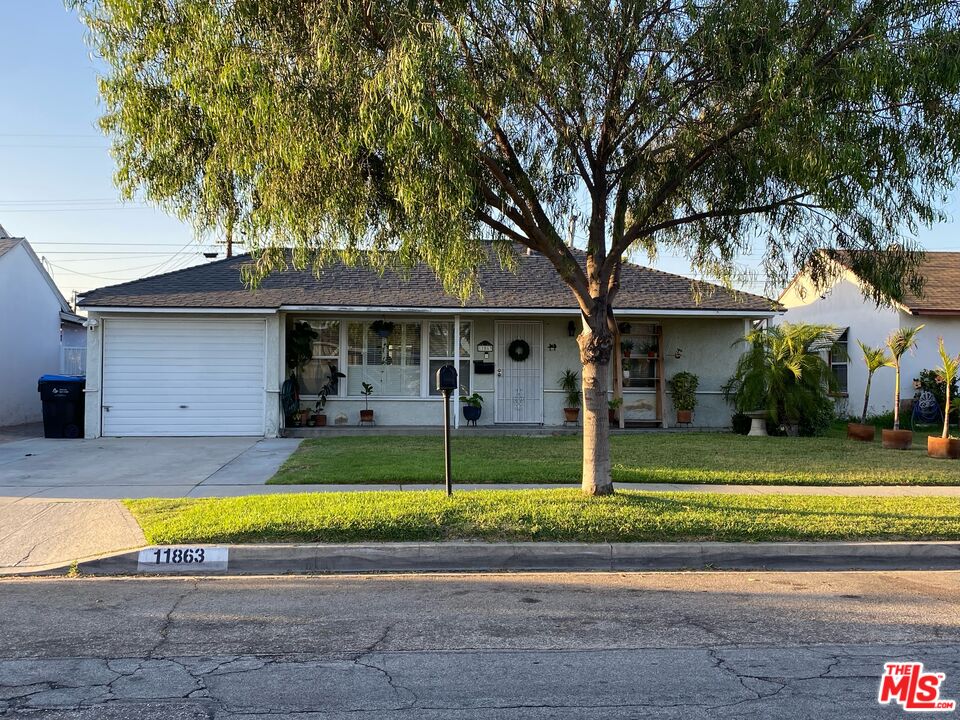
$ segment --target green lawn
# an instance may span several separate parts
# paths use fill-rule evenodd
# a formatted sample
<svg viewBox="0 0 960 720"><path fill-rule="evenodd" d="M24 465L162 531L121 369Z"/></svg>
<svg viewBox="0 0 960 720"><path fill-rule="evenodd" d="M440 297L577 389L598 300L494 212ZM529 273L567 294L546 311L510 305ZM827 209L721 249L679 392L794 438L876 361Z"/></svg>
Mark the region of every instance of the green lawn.
<svg viewBox="0 0 960 720"><path fill-rule="evenodd" d="M450 500L440 491L400 492L305 493L218 499L154 499L125 501L152 544L188 543L419 541L470 539L493 541L657 541L714 540L718 541L960 539L960 498L900 497L896 498L710 494L706 493L653 493L628 490L604 498L589 498L572 489L489 490L457 493Z"/></svg>
<svg viewBox="0 0 960 720"><path fill-rule="evenodd" d="M913 451L882 450L879 441L871 445L836 437L804 438L750 438L729 433L639 433L614 435L611 439L614 481L624 483L664 482L679 483L828 485L960 485L960 462L930 459L926 455L926 434L916 434ZM317 483L372 483L378 484L442 482L443 471L441 437L379 436L306 439L269 482L278 484ZM456 483L548 483L579 482L581 439L576 435L530 437L453 437L453 472Z"/></svg>

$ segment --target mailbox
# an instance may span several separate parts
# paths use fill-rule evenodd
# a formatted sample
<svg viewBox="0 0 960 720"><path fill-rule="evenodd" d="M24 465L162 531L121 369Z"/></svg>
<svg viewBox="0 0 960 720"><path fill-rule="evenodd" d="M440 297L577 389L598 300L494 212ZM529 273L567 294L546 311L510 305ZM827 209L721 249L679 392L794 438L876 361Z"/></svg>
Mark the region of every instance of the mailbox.
<svg viewBox="0 0 960 720"><path fill-rule="evenodd" d="M437 389L441 391L452 391L458 389L457 369L452 365L443 365L438 370L436 375Z"/></svg>

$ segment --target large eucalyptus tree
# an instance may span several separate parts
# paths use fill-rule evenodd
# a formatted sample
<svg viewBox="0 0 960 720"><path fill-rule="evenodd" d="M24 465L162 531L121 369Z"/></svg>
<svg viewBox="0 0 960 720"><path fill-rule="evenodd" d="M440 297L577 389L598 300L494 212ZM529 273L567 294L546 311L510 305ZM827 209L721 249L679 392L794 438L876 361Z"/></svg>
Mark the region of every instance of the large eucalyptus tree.
<svg viewBox="0 0 960 720"><path fill-rule="evenodd" d="M122 192L138 193L196 222L236 225L254 252L251 283L284 265L288 246L297 264L321 264L334 258L383 266L427 262L452 294L476 293L474 270L492 245L506 264L518 244L548 257L582 312L581 351L584 404L583 488L587 493L611 493L606 403L622 257L629 252L666 248L686 255L696 273L729 279L741 252L759 252L767 275L777 281L799 265L809 265L817 281L828 279L833 253L843 250L879 300L916 286L917 255L901 237L918 223L935 221L958 159L960 63L957 2L937 0L96 0L68 0L79 8L104 67L104 128L112 137ZM562 237L575 210L583 219L586 263L578 262Z"/></svg>

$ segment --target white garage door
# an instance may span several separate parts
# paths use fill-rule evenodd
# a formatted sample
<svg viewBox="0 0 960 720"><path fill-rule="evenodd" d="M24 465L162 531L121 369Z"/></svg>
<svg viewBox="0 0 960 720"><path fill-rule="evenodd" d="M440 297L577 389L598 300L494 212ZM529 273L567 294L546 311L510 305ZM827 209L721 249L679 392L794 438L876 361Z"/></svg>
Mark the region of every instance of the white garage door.
<svg viewBox="0 0 960 720"><path fill-rule="evenodd" d="M102 391L102 435L109 436L263 435L264 431L265 322L261 319L105 319L104 324Z"/></svg>

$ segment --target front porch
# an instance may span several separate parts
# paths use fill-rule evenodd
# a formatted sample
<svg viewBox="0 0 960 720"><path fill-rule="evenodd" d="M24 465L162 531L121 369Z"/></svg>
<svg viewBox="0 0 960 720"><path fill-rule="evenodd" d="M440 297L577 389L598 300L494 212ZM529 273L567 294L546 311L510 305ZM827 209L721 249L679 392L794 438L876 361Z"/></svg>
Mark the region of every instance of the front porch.
<svg viewBox="0 0 960 720"><path fill-rule="evenodd" d="M359 424L361 411L371 409L378 432L409 434L411 430L436 428L442 424L441 394L435 389L435 370L447 363L458 368L461 393L454 394L452 414L454 428L466 426L459 395L477 394L482 400L482 411L475 430L506 435L580 433L579 426L564 426L565 393L559 386L560 376L569 369L579 373L580 365L576 338L580 326L576 315L530 311L529 315L402 313L281 313L284 378L296 375L300 388L300 409L308 411L298 419L287 412L282 433L293 436L348 434ZM693 428L728 428L730 415L720 389L731 373L739 351L732 347L744 331L744 319L728 317L632 317L626 314L620 325L622 338L612 365L610 397L622 392L624 429L671 428L677 424L665 381L681 370L696 373L701 380ZM312 333L312 358L299 369L290 359L292 335L302 331L304 322Z"/></svg>

